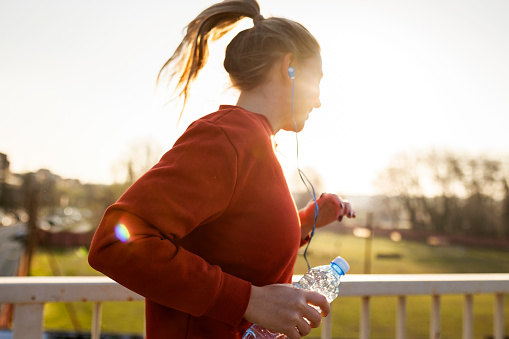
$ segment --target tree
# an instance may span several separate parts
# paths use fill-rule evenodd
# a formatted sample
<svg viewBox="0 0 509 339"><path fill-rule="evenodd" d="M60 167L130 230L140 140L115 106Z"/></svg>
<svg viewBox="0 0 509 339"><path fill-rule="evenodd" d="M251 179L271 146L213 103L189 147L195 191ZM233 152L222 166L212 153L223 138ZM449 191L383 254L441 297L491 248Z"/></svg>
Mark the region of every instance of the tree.
<svg viewBox="0 0 509 339"><path fill-rule="evenodd" d="M501 228L501 235L507 237L509 236L509 186L507 178L503 183L504 187L504 194L505 194L502 205L502 209Z"/></svg>
<svg viewBox="0 0 509 339"><path fill-rule="evenodd" d="M120 178L119 182L124 183L126 188L129 186L154 165L158 162L162 154L161 148L156 142L146 139L148 140L134 141L131 145L129 151L119 160L118 165L113 168L114 173Z"/></svg>
<svg viewBox="0 0 509 339"><path fill-rule="evenodd" d="M386 195L398 200L405 209L411 224L414 229L448 233L457 233L475 235L485 235L498 236L507 234L502 224L505 220L509 220L509 207L505 207L503 215L501 211L501 197L507 197L507 183L503 165L501 161L481 157L463 156L449 152L442 152L432 151L426 154L412 156L401 154L395 157L388 168L381 173L378 178L378 185Z"/></svg>

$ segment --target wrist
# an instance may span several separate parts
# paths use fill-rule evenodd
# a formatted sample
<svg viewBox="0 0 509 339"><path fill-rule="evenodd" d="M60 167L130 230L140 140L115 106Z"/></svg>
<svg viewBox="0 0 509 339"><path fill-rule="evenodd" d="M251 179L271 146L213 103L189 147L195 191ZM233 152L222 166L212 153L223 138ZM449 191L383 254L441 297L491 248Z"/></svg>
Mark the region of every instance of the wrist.
<svg viewBox="0 0 509 339"><path fill-rule="evenodd" d="M251 292L248 304L245 312L243 318L249 322L253 323L257 323L256 316L256 310L257 306L256 305L256 301L259 291L259 287L252 285L251 288Z"/></svg>

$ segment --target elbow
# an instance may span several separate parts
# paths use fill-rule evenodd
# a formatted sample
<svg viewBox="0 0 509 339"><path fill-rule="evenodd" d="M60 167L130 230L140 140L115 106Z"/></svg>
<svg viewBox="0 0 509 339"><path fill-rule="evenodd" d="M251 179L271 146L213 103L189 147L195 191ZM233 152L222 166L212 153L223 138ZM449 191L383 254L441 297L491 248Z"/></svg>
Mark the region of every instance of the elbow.
<svg viewBox="0 0 509 339"><path fill-rule="evenodd" d="M96 231L92 240L89 251L88 256L88 262L91 267L96 270L104 274L109 275L109 267L111 267L115 257L118 256L115 252L116 245L117 241L107 227L100 227Z"/></svg>
<svg viewBox="0 0 509 339"><path fill-rule="evenodd" d="M94 269L107 275L106 271L107 271L115 255L115 244L119 241L115 235L114 226L119 217L114 215L113 216L109 208L106 212L100 224L96 230L91 243L88 255L88 264Z"/></svg>
<svg viewBox="0 0 509 339"><path fill-rule="evenodd" d="M90 266L91 267L97 271L102 272L103 272L103 264L104 266L103 259L104 256L105 255L101 254L101 250L97 248L96 243L95 245L93 241L90 247L90 249L88 255L88 262Z"/></svg>

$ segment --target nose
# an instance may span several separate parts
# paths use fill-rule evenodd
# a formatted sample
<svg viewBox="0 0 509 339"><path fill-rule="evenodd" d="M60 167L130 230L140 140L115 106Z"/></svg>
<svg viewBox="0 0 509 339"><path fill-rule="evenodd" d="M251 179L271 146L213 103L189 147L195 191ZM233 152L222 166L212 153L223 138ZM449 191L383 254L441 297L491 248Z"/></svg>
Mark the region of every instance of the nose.
<svg viewBox="0 0 509 339"><path fill-rule="evenodd" d="M321 106L320 94L321 95L320 87L318 86L316 91L315 94L316 95L315 99L314 108L320 108Z"/></svg>
<svg viewBox="0 0 509 339"><path fill-rule="evenodd" d="M320 108L321 106L321 102L319 97L318 96L316 102L315 100L314 108Z"/></svg>

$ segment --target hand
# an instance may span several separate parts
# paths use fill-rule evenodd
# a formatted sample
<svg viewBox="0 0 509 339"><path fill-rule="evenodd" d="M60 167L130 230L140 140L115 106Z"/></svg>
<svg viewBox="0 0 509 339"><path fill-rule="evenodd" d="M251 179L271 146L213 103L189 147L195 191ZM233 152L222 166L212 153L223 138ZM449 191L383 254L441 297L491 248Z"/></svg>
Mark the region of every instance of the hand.
<svg viewBox="0 0 509 339"><path fill-rule="evenodd" d="M311 305L319 306L324 317L330 312L330 305L324 296L318 293L295 288L288 284L275 284L261 287L252 286L251 296L244 318L250 322L255 323L269 330L275 331L286 335L291 339L298 339L310 333L311 329L319 326L321 321L321 315Z"/></svg>
<svg viewBox="0 0 509 339"><path fill-rule="evenodd" d="M341 198L335 194L324 193L316 200L319 208L319 212L316 225L317 228L327 225L337 220L341 222L345 215L349 218L356 218L356 213L348 200ZM314 223L315 209L315 204L312 199L300 212L301 223L307 234L312 228Z"/></svg>

